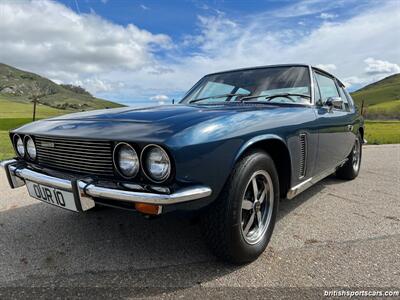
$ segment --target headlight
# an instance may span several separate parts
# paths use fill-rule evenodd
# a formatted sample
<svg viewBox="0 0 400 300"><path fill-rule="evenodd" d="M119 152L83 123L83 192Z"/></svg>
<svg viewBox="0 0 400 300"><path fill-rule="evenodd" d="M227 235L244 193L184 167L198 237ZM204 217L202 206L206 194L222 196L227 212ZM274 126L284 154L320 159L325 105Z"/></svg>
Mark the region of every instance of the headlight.
<svg viewBox="0 0 400 300"><path fill-rule="evenodd" d="M25 136L25 144L27 153L30 159L35 160L37 155L36 148L35 144L33 140L30 136Z"/></svg>
<svg viewBox="0 0 400 300"><path fill-rule="evenodd" d="M117 169L122 176L129 178L134 177L138 173L139 169L139 161L138 156L136 152L133 147L126 143L119 143L114 150L114 162Z"/></svg>
<svg viewBox="0 0 400 300"><path fill-rule="evenodd" d="M169 157L167 153L160 147L156 145L149 145L144 148L142 152L141 159L143 167L143 171L148 178L156 182L161 182L167 179L171 172L171 165Z"/></svg>
<svg viewBox="0 0 400 300"><path fill-rule="evenodd" d="M17 134L13 137L15 148L17 153L20 157L24 157L25 155L25 149L23 141L21 137Z"/></svg>

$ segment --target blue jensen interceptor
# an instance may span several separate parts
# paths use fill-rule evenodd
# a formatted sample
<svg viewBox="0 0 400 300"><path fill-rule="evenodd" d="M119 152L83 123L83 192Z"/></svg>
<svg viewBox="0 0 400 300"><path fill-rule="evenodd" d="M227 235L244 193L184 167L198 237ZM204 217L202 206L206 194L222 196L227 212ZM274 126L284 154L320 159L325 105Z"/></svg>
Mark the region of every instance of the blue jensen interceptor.
<svg viewBox="0 0 400 300"><path fill-rule="evenodd" d="M146 215L159 215L174 211L196 211L200 213L206 240L215 254L223 260L235 263L244 263L254 260L264 251L272 235L280 199L293 197L333 172L341 179L353 180L359 174L364 132L364 122L351 97L339 80L325 71L308 65L294 64L247 68L210 74L205 76L190 89L178 104L144 108L123 108L77 113L35 122L11 131L10 135L17 157L0 163L6 173L11 189L26 185L31 196L49 204L73 211L83 212L100 206L110 206L138 211Z"/></svg>

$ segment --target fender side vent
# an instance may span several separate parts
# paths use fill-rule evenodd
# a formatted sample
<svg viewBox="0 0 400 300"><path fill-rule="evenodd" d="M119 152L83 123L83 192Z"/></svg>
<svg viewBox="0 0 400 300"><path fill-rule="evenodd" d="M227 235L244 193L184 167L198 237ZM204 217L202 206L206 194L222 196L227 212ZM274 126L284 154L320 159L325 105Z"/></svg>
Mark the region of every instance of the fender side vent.
<svg viewBox="0 0 400 300"><path fill-rule="evenodd" d="M307 148L307 137L305 133L303 133L299 135L299 146L300 152L299 171L299 177L300 179L306 176L306 168Z"/></svg>

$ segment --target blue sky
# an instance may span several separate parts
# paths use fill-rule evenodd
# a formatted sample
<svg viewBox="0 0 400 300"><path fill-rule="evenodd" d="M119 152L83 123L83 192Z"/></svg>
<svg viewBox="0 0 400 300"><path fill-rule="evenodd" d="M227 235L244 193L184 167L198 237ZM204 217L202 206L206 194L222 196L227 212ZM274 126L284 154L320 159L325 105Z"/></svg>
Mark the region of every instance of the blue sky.
<svg viewBox="0 0 400 300"><path fill-rule="evenodd" d="M309 63L326 69L341 78L351 90L400 71L400 24L400 1L340 0L336 1L314 0L285 1L247 0L226 1L218 0L209 1L187 0L178 1L94 0L61 0L56 2L48 0L5 0L0 3L0 61L24 69L36 72L57 82L70 83L81 85L97 96L132 105L153 104L170 102L172 98L178 98L202 76L215 71L250 66L292 62Z"/></svg>

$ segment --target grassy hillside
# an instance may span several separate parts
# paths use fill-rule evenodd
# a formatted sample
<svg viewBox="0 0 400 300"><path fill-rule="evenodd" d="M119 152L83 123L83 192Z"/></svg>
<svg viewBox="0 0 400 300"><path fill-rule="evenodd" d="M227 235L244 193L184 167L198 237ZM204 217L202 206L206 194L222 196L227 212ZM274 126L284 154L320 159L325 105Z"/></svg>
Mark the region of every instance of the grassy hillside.
<svg viewBox="0 0 400 300"><path fill-rule="evenodd" d="M374 83L368 85L356 91L351 94L357 104L361 106L361 102L363 99L368 106L396 100L400 100L400 74L395 74Z"/></svg>
<svg viewBox="0 0 400 300"><path fill-rule="evenodd" d="M364 116L370 120L400 120L400 74L395 74L376 82L366 86L351 94L352 96L359 108L364 99Z"/></svg>
<svg viewBox="0 0 400 300"><path fill-rule="evenodd" d="M33 98L37 98L37 102L54 108L70 110L87 110L120 107L122 105L106 100L96 98L81 88L58 85L50 80L36 74L20 70L4 64L0 64L0 96L5 100L26 103L32 102Z"/></svg>
<svg viewBox="0 0 400 300"><path fill-rule="evenodd" d="M36 114L36 119L41 119L83 110L88 110L119 107L123 105L108 101L96 98L91 95L82 88L70 85L59 85L45 78L33 73L23 71L0 63L0 160L14 156L12 146L9 140L8 131L15 128L32 121L33 102L34 97L37 101Z"/></svg>
<svg viewBox="0 0 400 300"><path fill-rule="evenodd" d="M20 102L10 101L8 97L0 94L0 121L1 123L3 118L32 118L33 107L33 103ZM53 116L65 114L71 112L70 110L63 110L50 107L42 104L38 104L36 110L36 118L45 118Z"/></svg>
<svg viewBox="0 0 400 300"><path fill-rule="evenodd" d="M8 133L10 129L16 128L32 121L32 115L33 105L32 103L16 102L7 100L7 98L0 94L0 160L3 159L8 158L13 156L13 150L10 142ZM64 114L72 112L68 110L63 110L57 109L44 105L37 105L37 109L36 114L37 119L41 119Z"/></svg>
<svg viewBox="0 0 400 300"><path fill-rule="evenodd" d="M373 105L366 108L365 113L366 118L372 120L400 120L400 100L395 100L393 101L385 102L378 104Z"/></svg>

